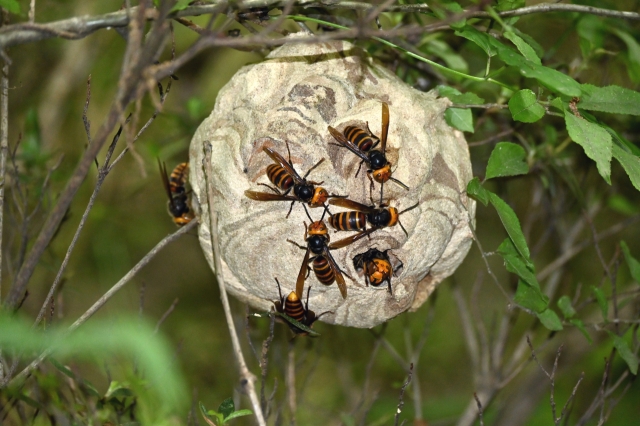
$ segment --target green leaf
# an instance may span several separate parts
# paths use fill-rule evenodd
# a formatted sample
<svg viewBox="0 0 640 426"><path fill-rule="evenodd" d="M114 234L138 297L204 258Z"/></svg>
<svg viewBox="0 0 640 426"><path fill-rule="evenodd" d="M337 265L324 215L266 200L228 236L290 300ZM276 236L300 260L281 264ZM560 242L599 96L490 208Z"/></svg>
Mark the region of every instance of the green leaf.
<svg viewBox="0 0 640 426"><path fill-rule="evenodd" d="M541 84L545 86L554 92L566 95L572 97L578 97L581 95L580 84L569 76L557 70L540 65L530 61L509 48L499 49L498 57L508 65L515 67L524 77L536 79Z"/></svg>
<svg viewBox="0 0 640 426"><path fill-rule="evenodd" d="M599 87L588 84L581 84L583 94L577 107L587 110L592 110L610 113L634 115L640 115L640 92L618 86L612 85L604 87Z"/></svg>
<svg viewBox="0 0 640 426"><path fill-rule="evenodd" d="M175 4L171 10L171 12L174 12L186 9L193 0L177 0L176 4Z"/></svg>
<svg viewBox="0 0 640 426"><path fill-rule="evenodd" d="M229 416L225 418L224 423L227 423L228 421L238 417L244 417L242 416L252 415L253 413L251 410L247 409L242 409L229 414Z"/></svg>
<svg viewBox="0 0 640 426"><path fill-rule="evenodd" d="M602 315L604 320L607 321L608 315L608 302L605 296L603 291L599 288L591 285L591 289L601 310Z"/></svg>
<svg viewBox="0 0 640 426"><path fill-rule="evenodd" d="M495 194L490 192L489 193L489 199L496 210L508 234L516 248L529 267L530 263L530 256L528 247L520 226L519 220L512 208Z"/></svg>
<svg viewBox="0 0 640 426"><path fill-rule="evenodd" d="M633 352L630 348L626 340L619 336L609 331L607 331L613 340L613 344L623 360L625 361L628 366L630 371L633 375L637 375L639 361L637 356Z"/></svg>
<svg viewBox="0 0 640 426"><path fill-rule="evenodd" d="M489 200L489 193L481 184L478 178L474 177L467 185L467 194L487 207Z"/></svg>
<svg viewBox="0 0 640 426"><path fill-rule="evenodd" d="M570 323L578 328L582 333L588 341L590 345L591 344L593 343L592 339L587 330L582 320L578 319L570 319L569 322Z"/></svg>
<svg viewBox="0 0 640 426"><path fill-rule="evenodd" d="M127 354L129 359L135 359L140 369L145 370L146 384L133 383L132 387L138 397L138 402L146 406L146 409L154 409L154 415L160 418L166 418L168 412L174 410L181 411L188 402L186 397L188 392L182 377L178 372L176 364L172 362L174 351L165 339L154 332L154 327L138 319L123 318L119 321L95 319L84 324L70 335L64 327L49 327L45 333L31 328L31 325L17 318L4 315L0 317L0 347L7 351L15 351L25 353L42 352L49 349L52 356L59 360L68 357L89 357L102 360L113 354Z"/></svg>
<svg viewBox="0 0 640 426"><path fill-rule="evenodd" d="M494 148L489 158L486 170L485 180L497 177L513 176L527 174L529 170L528 164L526 162L526 153L520 145L508 142L498 142Z"/></svg>
<svg viewBox="0 0 640 426"><path fill-rule="evenodd" d="M631 79L636 84L640 82L640 44L632 35L617 28L614 28L610 26L606 26L607 29L619 37L627 46L628 72Z"/></svg>
<svg viewBox="0 0 640 426"><path fill-rule="evenodd" d="M450 47L449 44L437 39L430 39L421 50L429 54L434 55L442 59L448 67L457 71L465 73L469 72L468 62L459 54Z"/></svg>
<svg viewBox="0 0 640 426"><path fill-rule="evenodd" d="M559 112L564 113L565 111L565 107L563 102L561 98L558 97L551 100L550 105L551 106L557 109L558 109Z"/></svg>
<svg viewBox="0 0 640 426"><path fill-rule="evenodd" d="M87 381L76 376L72 371L62 364L58 362L55 358L50 356L47 359L53 366L68 377L77 382L86 392L95 397L99 398L102 396L93 385Z"/></svg>
<svg viewBox="0 0 640 426"><path fill-rule="evenodd" d="M547 309L548 303L548 297L541 292L539 288L532 287L522 280L519 280L514 298L514 302L523 307L537 313L542 312Z"/></svg>
<svg viewBox="0 0 640 426"><path fill-rule="evenodd" d="M496 10L501 11L511 10L519 8L525 6L525 0L497 0Z"/></svg>
<svg viewBox="0 0 640 426"><path fill-rule="evenodd" d="M545 49L532 37L515 27L511 27L511 31L512 31L525 41L527 44L533 48L538 58L542 58L545 53Z"/></svg>
<svg viewBox="0 0 640 426"><path fill-rule="evenodd" d="M448 108L445 112L445 121L451 126L461 131L474 133L473 120L472 113L470 109L453 108Z"/></svg>
<svg viewBox="0 0 640 426"><path fill-rule="evenodd" d="M562 323L560 319L555 312L551 309L547 309L543 311L536 314L543 325L548 329L554 331L559 331L563 329Z"/></svg>
<svg viewBox="0 0 640 426"><path fill-rule="evenodd" d="M594 51L603 47L607 24L599 17L591 15L583 15L578 21L576 27L576 31L580 39L580 44L583 56L585 60L588 60L592 53Z"/></svg>
<svg viewBox="0 0 640 426"><path fill-rule="evenodd" d="M614 144L612 147L612 154L615 159L620 163L625 171L629 177L634 187L640 192L640 157L627 152L618 146Z"/></svg>
<svg viewBox="0 0 640 426"><path fill-rule="evenodd" d="M503 44L488 34L467 25L463 28L455 32L456 35L467 39L478 45L489 57L497 55L506 65L511 66L518 70L524 77L536 79L541 84L553 91L571 97L577 97L581 96L581 89L579 83L567 75L554 69L543 66L529 60L519 53Z"/></svg>
<svg viewBox="0 0 640 426"><path fill-rule="evenodd" d="M215 426L223 424L224 422L222 415L218 413L213 410L207 410L205 406L199 401L199 406L201 414L207 423L211 426Z"/></svg>
<svg viewBox="0 0 640 426"><path fill-rule="evenodd" d="M9 12L15 14L20 14L21 10L20 11L20 6L17 0L0 0L0 7L5 9Z"/></svg>
<svg viewBox="0 0 640 426"><path fill-rule="evenodd" d="M611 184L610 177L610 165L612 154L612 142L611 135L604 129L600 126L596 124L574 115L570 111L565 111L565 121L569 135L573 141L582 146L587 156L596 162L597 168L600 174L607 183Z"/></svg>
<svg viewBox="0 0 640 426"><path fill-rule="evenodd" d="M505 31L504 36L514 44L522 55L528 60L538 65L542 65L540 59L533 48L518 35L511 31Z"/></svg>
<svg viewBox="0 0 640 426"><path fill-rule="evenodd" d="M510 111L514 120L529 123L535 122L542 118L545 114L545 110L543 106L539 104L533 91L526 88L515 93L511 98L508 103Z"/></svg>
<svg viewBox="0 0 640 426"><path fill-rule="evenodd" d="M466 104L483 104L485 100L472 92L462 93L456 89L448 86L440 85L436 88L441 97L445 97L455 103Z"/></svg>
<svg viewBox="0 0 640 426"><path fill-rule="evenodd" d="M293 325L297 328L309 334L309 336L315 337L319 337L321 335L320 334L311 328L299 322L293 318L283 313L279 312L274 312L274 314L279 316L286 320L288 322Z"/></svg>
<svg viewBox="0 0 640 426"><path fill-rule="evenodd" d="M497 55L498 49L494 46L493 37L489 36L488 35L477 30L473 27L467 25L460 29L455 32L455 35L465 38L474 43L479 47L490 57Z"/></svg>
<svg viewBox="0 0 640 426"><path fill-rule="evenodd" d="M231 413L235 411L235 407L233 399L231 397L226 399L219 405L218 411L223 417L224 418L228 417Z"/></svg>
<svg viewBox="0 0 640 426"><path fill-rule="evenodd" d="M527 265L526 261L518 251L510 238L506 238L500 245L497 250L497 251L503 258L505 262L505 266L508 271L516 274L529 285L539 289L540 287L538 282L532 265Z"/></svg>
<svg viewBox="0 0 640 426"><path fill-rule="evenodd" d="M640 210L637 205L632 202L629 198L621 194L612 194L607 200L607 207L611 208L614 211L627 216L632 216L640 213Z"/></svg>
<svg viewBox="0 0 640 426"><path fill-rule="evenodd" d="M621 241L620 243L625 259L630 271L632 278L638 283L640 283L640 262L634 258L631 254L629 249L625 241Z"/></svg>
<svg viewBox="0 0 640 426"><path fill-rule="evenodd" d="M574 316L575 316L576 312L572 305L571 299L566 295L561 297L558 299L557 304L561 311L564 317L568 319Z"/></svg>

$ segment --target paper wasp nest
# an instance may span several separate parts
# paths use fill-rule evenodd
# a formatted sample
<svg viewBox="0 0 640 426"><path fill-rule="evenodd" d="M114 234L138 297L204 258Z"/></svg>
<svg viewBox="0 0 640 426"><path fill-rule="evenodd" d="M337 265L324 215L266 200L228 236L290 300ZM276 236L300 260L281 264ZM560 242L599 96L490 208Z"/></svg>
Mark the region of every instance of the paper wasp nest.
<svg viewBox="0 0 640 426"><path fill-rule="evenodd" d="M389 130L386 154L394 169L393 176L411 187L408 191L391 182L384 184L384 201L401 210L419 202L418 207L399 217L409 236L405 236L399 226L380 229L344 248L330 251L338 265L354 278L355 282L346 277L348 296L343 300L336 284L322 286L312 271L305 283L304 298L311 285L309 308L319 314L331 310L320 321L355 327L373 327L409 309L416 310L441 281L452 274L467 254L472 240L469 222L474 220L475 204L465 193L466 184L472 177L468 148L462 133L448 126L442 116L449 101L437 98L434 92L424 93L411 88L348 42L337 41L318 44L289 44L276 49L263 62L243 67L219 93L213 112L199 127L190 145L191 185L201 207L199 238L206 257L213 268L205 178L203 167L203 143L212 144L212 169L206 172L212 182L214 203L212 207L217 213L224 276L228 292L257 309L270 310L279 296L274 277L279 278L284 296L294 289L305 251L286 241L291 239L304 246L305 222L309 222L302 205L296 202L289 218L285 219L290 203L285 201L255 202L244 195L244 190L271 191L258 183L269 183L265 169L273 162L263 151L263 147L271 147L287 159L286 140L289 144L293 166L301 176L323 157L324 162L310 173L308 180L323 181L322 187L332 194L348 194L350 199L371 205L365 164L358 177L354 177L360 161L353 153L339 146L327 130L328 125L343 130L346 125L369 126L374 135L381 135L381 102L388 102L390 113ZM353 258L371 247L384 251L389 249L404 265L400 275L392 278L393 296L385 286L366 288L364 279L354 271ZM350 236L350 232L336 232L330 227L331 242ZM321 219L323 208L308 209L314 220ZM375 183L374 200L378 203L380 185ZM332 213L344 211L341 207L330 206Z"/></svg>

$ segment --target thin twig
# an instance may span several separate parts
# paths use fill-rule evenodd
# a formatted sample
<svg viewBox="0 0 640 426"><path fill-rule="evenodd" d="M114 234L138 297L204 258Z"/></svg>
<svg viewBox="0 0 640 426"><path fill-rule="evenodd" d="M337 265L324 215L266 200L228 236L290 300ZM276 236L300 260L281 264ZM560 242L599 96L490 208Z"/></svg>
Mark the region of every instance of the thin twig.
<svg viewBox="0 0 640 426"><path fill-rule="evenodd" d="M288 353L286 375L286 380L287 400L290 413L290 425L295 426L296 424L297 401L296 400L296 379L295 356L295 339L293 339L289 342L288 349Z"/></svg>
<svg viewBox="0 0 640 426"><path fill-rule="evenodd" d="M125 28L129 23L129 16L134 15L137 8L133 7L130 14L125 10L94 16L85 16L56 21L45 24L24 23L10 25L0 29L0 46L4 47L57 37L76 40L83 38L100 29L113 28ZM510 17L541 13L560 12L574 12L586 14L632 20L640 20L640 13L627 11L619 11L588 6L568 4L544 3L539 5L525 7L507 11L497 12L500 17ZM228 2L224 0L213 0L208 4L188 7L171 15L172 18L203 15L216 12ZM339 1L329 4L302 0L294 3L299 6L312 7L329 7L335 9L371 9L371 3L348 1ZM414 4L412 5L390 5L384 10L410 13L432 11L427 4ZM282 0L245 0L241 3L244 9L274 6L281 4ZM492 18L488 12L476 10L469 10L452 16L462 15L467 18ZM158 13L156 9L147 9L145 13L145 19L152 20L157 19Z"/></svg>
<svg viewBox="0 0 640 426"><path fill-rule="evenodd" d="M92 316L101 308L141 270L145 266L167 245L192 229L196 226L198 220L194 220L163 239L154 247L121 279L102 296L84 313L68 328L67 333L71 333L75 330ZM50 350L46 350L23 370L10 381L8 385L12 386L16 385L24 379L50 354ZM4 382L0 388L4 388L7 384Z"/></svg>
<svg viewBox="0 0 640 426"><path fill-rule="evenodd" d="M30 23L34 23L35 21L35 10L36 0L31 0L28 14L28 20Z"/></svg>
<svg viewBox="0 0 640 426"><path fill-rule="evenodd" d="M6 178L6 163L7 155L9 150L8 145L8 82L9 64L5 62L2 68L2 74L0 77L0 296L2 292L2 268L3 260L2 251L3 235L4 201Z"/></svg>
<svg viewBox="0 0 640 426"><path fill-rule="evenodd" d="M413 363L410 363L409 370L408 374L407 379L401 388L400 393L399 400L396 411L395 417L394 426L397 426L402 409L404 405L404 394L407 387L410 383L412 378L413 368Z"/></svg>
<svg viewBox="0 0 640 426"><path fill-rule="evenodd" d="M204 171L206 183L207 201L209 213L209 229L213 253L216 279L219 287L221 300L229 332L236 361L237 361L241 379L241 382L249 397L254 410L254 414L259 426L266 426L259 400L255 390L255 384L256 378L254 374L249 371L244 358L231 312L223 274L218 232L218 224L217 213L213 210L214 202L213 197L214 191L210 177L211 165L211 152L212 148L209 143L205 143L204 150Z"/></svg>
<svg viewBox="0 0 640 426"><path fill-rule="evenodd" d="M261 373L261 386L260 395L261 405L265 418L268 418L269 414L269 407L268 402L265 398L266 378L268 370L268 355L270 346L273 340L274 336L275 315L270 315L270 319L269 334L262 344L262 348L260 361Z"/></svg>
<svg viewBox="0 0 640 426"><path fill-rule="evenodd" d="M552 410L552 417L556 425L558 425L561 419L561 418L556 417L555 389L555 377L559 360L563 345L560 345L557 350L556 356L554 362L553 368L551 374L549 378L550 380L550 403Z"/></svg>
<svg viewBox="0 0 640 426"><path fill-rule="evenodd" d="M24 294L28 283L42 255L49 244L81 184L83 183L92 163L117 123L121 121L126 105L145 94L144 87L140 82L144 68L153 63L155 54L165 43L166 39L165 34L167 30L161 25L163 21L156 21L147 35L144 46L145 54L133 54L133 50L140 50L140 46L133 43L130 36L125 55L125 65L122 70L120 79L118 92L106 120L98 131L92 142L84 153L79 163L44 224L29 253L19 270L4 305L10 310L14 309ZM131 57L139 58L138 62L130 61Z"/></svg>
<svg viewBox="0 0 640 426"><path fill-rule="evenodd" d="M474 392L474 394L473 395L477 405L478 409L478 415L480 426L484 426L483 415L483 407L481 402L477 395L478 394Z"/></svg>
<svg viewBox="0 0 640 426"><path fill-rule="evenodd" d="M107 152L104 165L99 171L97 181L91 196L69 246L52 285L35 321L34 327L40 323L45 313L46 307L53 298L64 273L81 232L86 222L94 204L98 194L109 172L109 162L119 139L121 133L123 129L122 124L114 137ZM129 121L130 115L124 123L125 124Z"/></svg>
<svg viewBox="0 0 640 426"><path fill-rule="evenodd" d="M584 378L585 374L586 373L582 372L579 379L574 387L570 396L565 403L561 412L561 414L559 420L566 417L565 416L568 408L575 397L578 388L580 384Z"/></svg>
<svg viewBox="0 0 640 426"><path fill-rule="evenodd" d="M177 297L172 303L165 313L162 316L157 323L155 329L154 328L154 333L158 332L160 327L163 323L174 310L180 300Z"/></svg>
<svg viewBox="0 0 640 426"><path fill-rule="evenodd" d="M621 231L640 220L640 215L636 215L616 224L596 235L594 237L577 244L564 252L562 255L549 264L536 275L539 281L543 280L574 257L584 249L592 245L594 241L598 241L616 234Z"/></svg>

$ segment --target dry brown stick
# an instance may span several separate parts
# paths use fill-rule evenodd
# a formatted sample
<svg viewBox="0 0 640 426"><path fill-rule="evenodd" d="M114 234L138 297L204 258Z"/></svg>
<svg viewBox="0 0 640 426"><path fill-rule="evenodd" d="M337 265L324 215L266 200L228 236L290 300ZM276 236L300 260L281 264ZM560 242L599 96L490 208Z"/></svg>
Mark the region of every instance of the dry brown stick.
<svg viewBox="0 0 640 426"><path fill-rule="evenodd" d="M179 301L179 298L175 298L171 305L170 306L167 310L161 317L158 321L155 327L154 332L154 334L158 332L160 327L163 323L174 310L177 305Z"/></svg>
<svg viewBox="0 0 640 426"><path fill-rule="evenodd" d="M3 252L2 248L3 238L4 199L6 179L6 162L9 149L8 146L8 82L9 64L5 62L2 68L2 74L0 77L0 295L2 288L2 276Z"/></svg>
<svg viewBox="0 0 640 426"><path fill-rule="evenodd" d="M100 29L119 27L126 27L129 22L129 15L123 10L102 15L77 17L43 24L24 23L11 25L0 30L0 46L4 47L57 37L72 39L80 39ZM569 4L545 3L497 13L500 17L522 16L530 14L556 12L572 12L632 20L640 20L640 13L597 8L588 6ZM177 17L196 16L212 13L228 2L222 0L218 0L206 5L191 6L172 14L172 18ZM323 2L297 1L296 5L310 7L318 6L345 9L371 9L371 3L347 1L337 1L329 6ZM391 5L384 11L413 12L426 12L431 10L427 4L414 5ZM242 4L243 8L249 8L280 5L286 2L278 0L244 0ZM492 18L488 12L474 10L460 13L467 18ZM156 9L148 9L144 18L154 20L158 14Z"/></svg>
<svg viewBox="0 0 640 426"><path fill-rule="evenodd" d="M295 354L295 339L290 341L288 348L288 354L286 376L287 400L290 413L290 425L295 426L296 424L296 413L297 409L296 392L296 383Z"/></svg>
<svg viewBox="0 0 640 426"><path fill-rule="evenodd" d="M262 344L262 348L260 360L259 359L261 370L261 387L260 394L261 406L266 419L269 417L269 405L265 395L267 371L268 371L268 354L270 346L273 340L274 336L275 315L271 314L270 319L269 334Z"/></svg>
<svg viewBox="0 0 640 426"><path fill-rule="evenodd" d="M223 274L218 231L217 227L218 223L217 214L213 210L214 202L213 197L214 191L210 177L211 163L211 154L212 148L209 143L205 143L204 150L204 172L206 180L207 201L209 212L209 222L211 245L213 252L216 279L220 292L220 296L231 340L236 361L237 361L240 374L241 382L249 397L252 405L258 426L266 426L259 400L255 390L255 384L256 378L254 374L249 371L244 358L231 312Z"/></svg>
<svg viewBox="0 0 640 426"><path fill-rule="evenodd" d="M401 388L400 394L395 416L394 426L398 426L398 421L404 405L404 395L406 387L410 384L412 378L413 368L413 363L410 363L409 370L408 374L407 379Z"/></svg>
<svg viewBox="0 0 640 426"><path fill-rule="evenodd" d="M481 402L477 395L478 394L474 392L474 394L473 395L477 405L478 411L478 415L480 426L484 426L483 415L483 407Z"/></svg>
<svg viewBox="0 0 640 426"><path fill-rule="evenodd" d="M138 263L101 297L84 313L67 329L67 333L71 333L75 330L92 316L101 308L141 270L161 250L167 245L192 229L196 226L198 220L192 220L191 222L163 239L144 256ZM28 377L31 372L50 354L50 350L46 350L37 358L33 361L21 372L13 378L8 384L10 387L16 385ZM8 383L3 383L0 388L4 388Z"/></svg>
<svg viewBox="0 0 640 426"><path fill-rule="evenodd" d="M25 261L21 266L4 304L10 310L15 308L24 295L29 280L44 251L48 246L76 193L86 177L91 164L103 146L114 127L121 120L127 105L144 94L144 88L140 84L140 77L145 67L153 63L155 54L165 43L165 33L167 29L162 27L162 21L155 21L143 46L133 43L134 37L129 38L125 55L128 65L124 66L118 85L119 89L106 120L98 131L92 142L85 151L77 167L44 224ZM132 51L138 51L145 48L141 55ZM139 58L139 61L131 61L131 58Z"/></svg>
<svg viewBox="0 0 640 426"><path fill-rule="evenodd" d="M589 239L577 244L566 251L559 257L549 264L536 275L539 281L543 280L558 268L566 263L584 249L592 245L594 240L599 241L613 235L640 220L640 215L636 215L622 221L599 233L593 239Z"/></svg>

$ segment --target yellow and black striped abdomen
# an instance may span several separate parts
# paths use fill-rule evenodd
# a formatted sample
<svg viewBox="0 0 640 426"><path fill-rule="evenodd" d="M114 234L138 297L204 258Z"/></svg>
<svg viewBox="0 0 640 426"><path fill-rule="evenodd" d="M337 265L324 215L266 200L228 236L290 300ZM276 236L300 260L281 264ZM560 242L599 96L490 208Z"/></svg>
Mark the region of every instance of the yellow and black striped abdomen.
<svg viewBox="0 0 640 426"><path fill-rule="evenodd" d="M186 182L189 169L189 162L185 162L177 165L173 170L170 176L169 181L169 186L172 193L180 193L184 192L184 186Z"/></svg>
<svg viewBox="0 0 640 426"><path fill-rule="evenodd" d="M335 272L325 257L321 255L315 257L312 264L313 270L319 282L325 285L331 285L335 280Z"/></svg>
<svg viewBox="0 0 640 426"><path fill-rule="evenodd" d="M344 134L346 138L357 146L360 150L365 152L370 150L376 141L372 135L364 129L358 127L352 126L347 126L344 131Z"/></svg>
<svg viewBox="0 0 640 426"><path fill-rule="evenodd" d="M276 164L270 164L267 168L267 175L270 181L279 188L284 191L288 190L294 183L293 178L286 172L284 168Z"/></svg>
<svg viewBox="0 0 640 426"><path fill-rule="evenodd" d="M291 292L287 298L285 302L284 313L288 316L294 319L299 322L304 323L305 317L305 311L303 305L301 301L294 292Z"/></svg>
<svg viewBox="0 0 640 426"><path fill-rule="evenodd" d="M366 226L366 216L364 213L355 211L350 211L346 212L342 212L335 214L331 215L328 220L332 227L337 230L345 231L349 231L364 230Z"/></svg>

